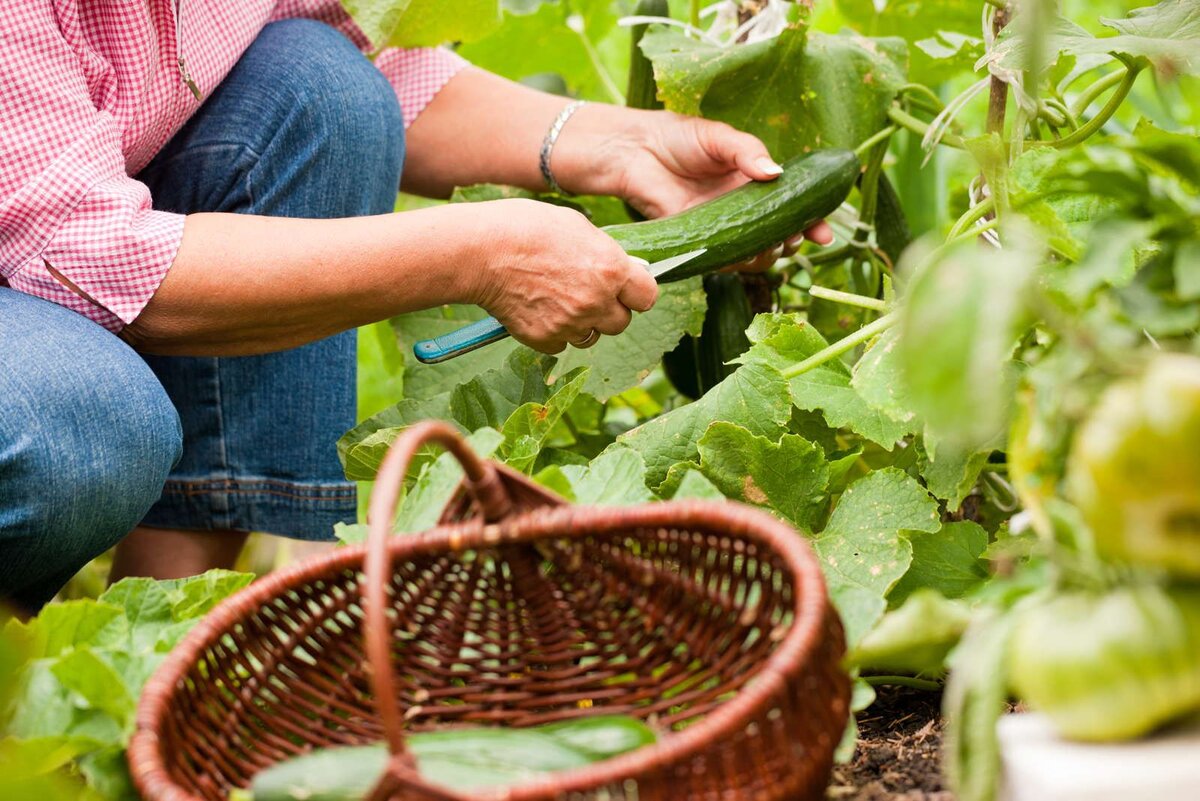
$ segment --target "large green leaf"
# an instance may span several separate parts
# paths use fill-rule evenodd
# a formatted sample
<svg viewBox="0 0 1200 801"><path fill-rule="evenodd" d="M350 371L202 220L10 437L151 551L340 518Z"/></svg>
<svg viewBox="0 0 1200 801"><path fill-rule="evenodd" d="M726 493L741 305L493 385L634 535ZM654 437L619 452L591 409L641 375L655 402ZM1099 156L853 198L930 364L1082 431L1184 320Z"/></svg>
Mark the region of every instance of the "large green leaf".
<svg viewBox="0 0 1200 801"><path fill-rule="evenodd" d="M499 449L499 454L509 466L526 473L530 473L549 435L566 413L579 395L587 377L587 368L581 368L566 376L556 387L544 403L534 402L525 403L511 414L504 422L501 432L505 437Z"/></svg>
<svg viewBox="0 0 1200 801"><path fill-rule="evenodd" d="M586 466L568 465L561 468L562 473L568 481L574 501L579 504L624 506L651 501L655 496L646 488L645 473L645 464L640 454L627 448L616 447L608 450L598 456Z"/></svg>
<svg viewBox="0 0 1200 801"><path fill-rule="evenodd" d="M850 664L861 669L879 672L938 676L944 673L946 656L966 630L972 615L964 602L948 600L933 589L922 588L907 598L903 605L885 615L876 627L864 637L848 658Z"/></svg>
<svg viewBox="0 0 1200 801"><path fill-rule="evenodd" d="M472 41L482 38L500 24L500 0L341 0L343 6L376 47L411 47L434 46L449 42Z"/></svg>
<svg viewBox="0 0 1200 801"><path fill-rule="evenodd" d="M802 530L811 532L821 517L828 502L826 491L830 470L821 447L793 434L784 434L777 442L752 433L744 427L725 422L716 422L708 428L698 443L701 470L726 496L740 501L773 509Z"/></svg>
<svg viewBox="0 0 1200 801"><path fill-rule="evenodd" d="M1060 52L1076 56L1117 53L1132 57L1143 57L1149 60L1165 75L1200 74L1200 6L1191 0L1165 0L1156 5L1132 10L1127 17L1119 19L1102 19L1103 23L1117 33L1113 36L1096 37L1080 26L1062 17L1056 17L1048 30L1042 29L1036 33L1044 39L1044 51L1052 61ZM1014 24L1002 34L988 60L1008 69L1024 69L1028 63L1035 44L1032 36L1022 35L1022 27Z"/></svg>
<svg viewBox="0 0 1200 801"><path fill-rule="evenodd" d="M969 70L982 51L982 41L978 38L980 33L980 11L978 4L956 0L849 0L835 0L834 5L839 9L844 20L857 31L870 36L900 37L909 42L911 59L910 76L913 81L932 86Z"/></svg>
<svg viewBox="0 0 1200 801"><path fill-rule="evenodd" d="M897 468L887 468L873 472L851 484L842 495L826 527L813 541L832 597L846 626L848 643L856 643L883 613L886 607L885 596L910 567L913 555L912 545L901 531L936 531L940 526L937 504L917 482Z"/></svg>
<svg viewBox="0 0 1200 801"><path fill-rule="evenodd" d="M517 408L526 403L544 401L553 392L546 382L555 359L523 348L510 353L500 366L467 377L464 383L427 396L419 401L408 398L362 422L345 434L338 442L338 450L348 477L353 479L368 480L374 477L383 458L391 444L404 428L423 419L443 419L456 423L468 431L485 426L499 428Z"/></svg>
<svg viewBox="0 0 1200 801"><path fill-rule="evenodd" d="M948 522L937 531L910 531L907 535L912 547L913 555L911 568L897 583L889 595L889 602L895 607L923 588L931 588L947 598L959 598L982 583L988 576L986 564L981 558L989 543L989 535L980 525L970 521Z"/></svg>
<svg viewBox="0 0 1200 801"><path fill-rule="evenodd" d="M515 80L541 73L556 73L562 76L571 92L582 97L612 102L620 99L616 87L624 85L628 56L628 33L614 28L618 11L610 0L552 0L538 4L533 2L507 3L501 28L482 40L464 44L458 52L477 66Z"/></svg>
<svg viewBox="0 0 1200 801"><path fill-rule="evenodd" d="M789 380L792 402L803 410L819 410L831 428L846 428L890 450L894 447L895 443L916 430L913 420L898 421L888 413L870 406L851 384L851 373L844 363L836 358ZM766 364L783 371L826 347L828 343L813 326L793 315L759 315L747 333L753 344L752 349L741 357L741 362Z"/></svg>
<svg viewBox="0 0 1200 801"><path fill-rule="evenodd" d="M669 110L720 120L759 136L777 159L785 159L808 150L825 147L854 147L884 125L888 106L905 80L905 44L899 39L868 39L857 34L830 35L791 25L776 38L745 45L726 47L690 38L677 29L655 26L642 39L641 47L653 64L660 95Z"/></svg>
<svg viewBox="0 0 1200 801"><path fill-rule="evenodd" d="M618 441L642 454L647 468L647 483L653 489L658 489L666 479L668 470L678 462L694 461L698 455L697 443L710 425L718 420L741 425L752 433L775 440L782 434L790 415L790 398L787 384L777 370L765 364L748 364L741 367L698 400L647 422L621 435Z"/></svg>

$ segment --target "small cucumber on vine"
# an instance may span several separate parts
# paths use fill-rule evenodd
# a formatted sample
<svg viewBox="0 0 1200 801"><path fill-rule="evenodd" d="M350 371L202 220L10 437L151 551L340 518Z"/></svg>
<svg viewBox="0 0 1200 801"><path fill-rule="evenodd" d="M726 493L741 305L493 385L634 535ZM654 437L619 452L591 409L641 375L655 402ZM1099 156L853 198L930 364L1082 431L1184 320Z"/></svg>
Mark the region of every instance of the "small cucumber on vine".
<svg viewBox="0 0 1200 801"><path fill-rule="evenodd" d="M643 109L659 109L664 106L658 99L652 64L639 47L641 40L649 26L645 24L634 25L631 31L630 67L626 95L626 106L630 108ZM635 16L670 17L668 0L640 0L633 12Z"/></svg>
<svg viewBox="0 0 1200 801"><path fill-rule="evenodd" d="M897 191L886 175L881 173L878 180L877 197L874 224L876 235L876 242L879 248L891 261L893 265L897 264L902 253L912 240L912 235Z"/></svg>
<svg viewBox="0 0 1200 801"><path fill-rule="evenodd" d="M626 93L626 106L630 108L651 110L663 108L663 104L658 100L652 62L645 56L640 47L641 40L649 26L645 24L632 26L631 33L630 67ZM636 16L670 17L668 0L640 0L632 13ZM640 221L646 218L626 201L625 208L633 221Z"/></svg>
<svg viewBox="0 0 1200 801"><path fill-rule="evenodd" d="M686 335L675 348L663 356L663 369L674 387L682 394L692 399L698 398L729 375L737 367L727 363L744 353L751 346L745 333L754 315L740 278L737 274L717 273L705 276L703 284L706 295L707 309L701 334L695 337Z"/></svg>
<svg viewBox="0 0 1200 801"><path fill-rule="evenodd" d="M654 262L704 247L705 253L658 277L659 283L666 283L709 272L746 259L772 247L809 227L836 209L846 198L859 175L860 164L856 155L848 150L826 148L793 158L783 165L783 173L770 183L753 181L711 200L671 216L640 222L608 226L602 229L615 239L628 254Z"/></svg>

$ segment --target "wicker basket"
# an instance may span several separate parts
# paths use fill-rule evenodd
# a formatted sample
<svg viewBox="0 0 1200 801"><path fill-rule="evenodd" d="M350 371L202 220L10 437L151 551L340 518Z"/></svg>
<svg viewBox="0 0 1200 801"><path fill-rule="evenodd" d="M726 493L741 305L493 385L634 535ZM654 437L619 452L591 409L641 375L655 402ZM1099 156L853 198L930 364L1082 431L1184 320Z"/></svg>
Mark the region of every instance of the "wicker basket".
<svg viewBox="0 0 1200 801"><path fill-rule="evenodd" d="M372 500L368 545L344 548L266 577L221 604L189 634L146 685L129 754L133 779L147 801L220 801L268 765L317 747L387 741L393 756L372 801L608 799L714 801L820 799L848 716L849 681L838 665L844 649L842 629L827 599L819 566L802 536L764 513L729 502L664 502L624 508L574 507L503 466L480 460L449 427L427 422L413 427L388 452ZM664 733L657 743L619 757L510 788L463 794L427 784L414 771L403 734L466 724L530 726L594 713L626 714L655 721ZM461 461L468 477L437 528L411 536L387 537L401 482L416 450L434 441Z"/></svg>

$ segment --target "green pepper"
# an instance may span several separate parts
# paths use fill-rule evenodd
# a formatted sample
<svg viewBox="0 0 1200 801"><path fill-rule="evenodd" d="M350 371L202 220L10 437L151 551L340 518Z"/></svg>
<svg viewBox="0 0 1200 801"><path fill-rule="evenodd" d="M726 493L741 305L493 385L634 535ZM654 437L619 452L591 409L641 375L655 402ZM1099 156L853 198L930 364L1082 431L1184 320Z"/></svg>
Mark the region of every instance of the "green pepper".
<svg viewBox="0 0 1200 801"><path fill-rule="evenodd" d="M1103 593L1071 592L1020 612L1009 645L1009 676L1015 694L1049 717L1061 735L1071 739L1090 741L1124 740L1140 736L1176 718L1200 709L1200 588L1138 585Z"/></svg>
<svg viewBox="0 0 1200 801"><path fill-rule="evenodd" d="M1067 487L1093 533L1099 554L1132 563L1159 567L1179 576L1200 577L1200 357L1178 354L1158 355L1139 379L1115 384L1104 392L1097 408L1077 433L1068 462Z"/></svg>

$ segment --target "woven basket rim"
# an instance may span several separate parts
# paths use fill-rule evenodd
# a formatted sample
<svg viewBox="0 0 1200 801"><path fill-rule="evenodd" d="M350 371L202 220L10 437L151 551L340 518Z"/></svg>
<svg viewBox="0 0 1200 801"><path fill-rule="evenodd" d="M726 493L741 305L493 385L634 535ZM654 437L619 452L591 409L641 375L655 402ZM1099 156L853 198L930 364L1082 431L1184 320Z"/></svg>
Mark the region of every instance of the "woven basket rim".
<svg viewBox="0 0 1200 801"><path fill-rule="evenodd" d="M576 539L636 528L722 528L773 550L791 571L793 583L793 618L781 642L736 695L679 732L672 732L656 743L598 763L551 774L523 784L460 796L470 800L544 798L548 790L571 792L618 782L663 764L676 762L715 740L736 734L781 691L788 680L804 670L823 635L824 620L833 613L816 555L806 537L768 513L730 501L690 500L653 502L625 507L595 507L568 505L542 508L491 524L476 519L440 525L420 533L394 535L387 544L393 560L433 553L486 549L542 539ZM167 774L156 729L175 689L203 652L228 630L289 589L346 568L362 571L368 545L361 543L316 556L263 577L218 604L175 647L145 685L138 707L128 757L135 786L150 801L200 801L199 797L180 788Z"/></svg>

